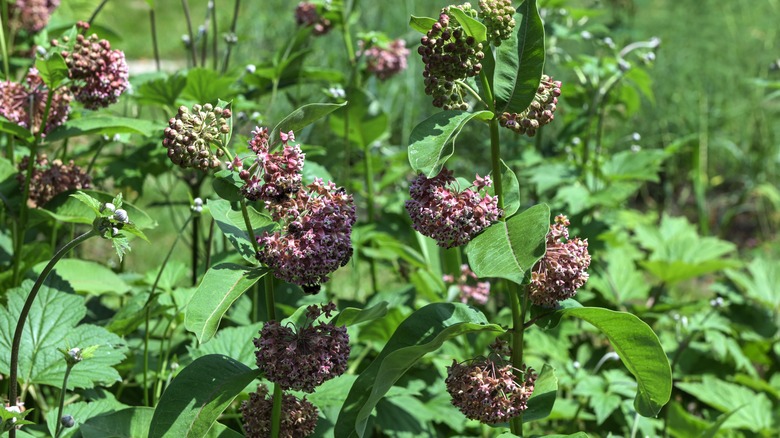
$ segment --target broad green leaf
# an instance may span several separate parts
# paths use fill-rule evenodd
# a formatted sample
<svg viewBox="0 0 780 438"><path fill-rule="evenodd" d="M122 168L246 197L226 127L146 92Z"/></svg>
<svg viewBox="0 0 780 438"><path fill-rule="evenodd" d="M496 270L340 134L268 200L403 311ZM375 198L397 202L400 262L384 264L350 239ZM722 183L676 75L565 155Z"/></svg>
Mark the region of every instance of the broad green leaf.
<svg viewBox="0 0 780 438"><path fill-rule="evenodd" d="M707 428L708 422L698 417L687 412L685 408L681 406L680 402L673 401L668 405L667 426L671 435L676 438L681 438L698 437L702 435Z"/></svg>
<svg viewBox="0 0 780 438"><path fill-rule="evenodd" d="M247 386L260 375L260 371L251 369L231 358L223 355L207 355L199 358L184 368L174 379L163 394L156 407L149 430L149 438L168 437L197 438L205 436L222 413Z"/></svg>
<svg viewBox="0 0 780 438"><path fill-rule="evenodd" d="M0 132L4 132L12 135L27 145L32 145L35 139L30 130L19 125L9 120L3 116L0 116Z"/></svg>
<svg viewBox="0 0 780 438"><path fill-rule="evenodd" d="M205 343L214 336L224 315L230 307L247 289L253 285L269 271L264 268L253 268L227 263L222 263L209 268L186 308L185 321L185 328L195 334L200 343Z"/></svg>
<svg viewBox="0 0 780 438"><path fill-rule="evenodd" d="M238 202L244 199L244 197L240 191L244 184L243 180L239 178L238 173L227 169L222 169L214 174L212 185L216 194L223 199L232 202ZM309 164L308 162L306 168Z"/></svg>
<svg viewBox="0 0 780 438"><path fill-rule="evenodd" d="M526 0L517 9L518 14L522 14L522 19L516 18L520 25L515 27L515 36L505 41L497 48L496 55L497 59L496 63L494 81L494 94L497 112L520 113L527 109L533 100L538 88L543 71L545 59L544 34L544 27L537 8L536 0Z"/></svg>
<svg viewBox="0 0 780 438"><path fill-rule="evenodd" d="M504 222L498 222L492 225L466 245L466 250L472 270L476 273L479 278L495 277L507 279L521 285L527 272L544 256L546 245L546 236L549 229L550 217L549 207L545 204L540 204L530 208L519 214L513 216Z"/></svg>
<svg viewBox="0 0 780 438"><path fill-rule="evenodd" d="M747 266L748 275L739 271L730 270L726 271L726 275L749 297L770 309L780 309L780 273L780 263L774 260L769 260L762 257L758 257L751 261Z"/></svg>
<svg viewBox="0 0 780 438"><path fill-rule="evenodd" d="M656 335L648 325L632 314L593 307L563 309L555 312L561 316L577 318L590 323L600 330L608 339L625 366L635 376L637 383L637 392L633 406L639 414L646 417L655 417L671 396L672 382L671 369L666 355Z"/></svg>
<svg viewBox="0 0 780 438"><path fill-rule="evenodd" d="M262 329L263 323L257 323L236 327L230 327L219 330L212 340L204 344L197 345L197 348L188 346L188 350L192 358L196 359L203 356L211 354L221 354L237 360L250 368L256 366L256 349L251 339L259 336L259 331Z"/></svg>
<svg viewBox="0 0 780 438"><path fill-rule="evenodd" d="M81 201L71 196L71 192L65 192L58 195L45 204L45 209L39 209L31 210L31 214L36 214L50 217L56 220L69 223L73 223L92 224L96 216L92 207L85 204ZM157 222L144 212L131 204L125 202L121 207L127 211L130 221L139 229L147 229L156 227ZM100 192L92 190L82 190L80 191L96 199L101 203L114 201L114 196L108 193Z"/></svg>
<svg viewBox="0 0 780 438"><path fill-rule="evenodd" d="M165 125L158 122L135 118L112 116L100 114L69 120L64 124L58 127L46 136L46 141L49 143L73 137L77 137L87 135L102 135L111 136L124 133L138 134L149 137L161 134Z"/></svg>
<svg viewBox="0 0 780 438"><path fill-rule="evenodd" d="M743 386L727 382L710 375L704 375L701 382L679 382L675 384L676 387L692 395L702 402L724 413L735 411L723 424L723 428L735 428L746 429L756 433L772 431L773 418L772 403L764 393L757 393Z"/></svg>
<svg viewBox="0 0 780 438"><path fill-rule="evenodd" d="M603 165L602 170L604 176L608 179L614 181L626 180L659 182L659 172L666 158L670 155L664 150L643 149L637 152L631 151L623 151L611 154L608 161Z"/></svg>
<svg viewBox="0 0 780 438"><path fill-rule="evenodd" d="M229 202L224 200L208 200L207 205L210 213L215 220L219 228L243 258L251 263L257 263L254 247L247 232L247 228L241 211L233 210ZM256 238L266 231L270 231L275 225L271 218L259 213L252 206L247 206L247 212Z"/></svg>
<svg viewBox="0 0 780 438"><path fill-rule="evenodd" d="M309 125L326 116L339 108L348 104L346 102L338 104L330 103L314 103L305 105L295 110L287 116L275 126L270 135L270 141L272 146L280 142L279 133L282 132L297 131Z"/></svg>
<svg viewBox="0 0 780 438"><path fill-rule="evenodd" d="M187 82L182 92L182 97L190 99L196 103L201 104L211 103L214 104L220 99L230 99L238 94L238 90L234 88L235 78L221 74L211 69L198 67L188 70L186 77Z"/></svg>
<svg viewBox="0 0 780 438"><path fill-rule="evenodd" d="M510 217L518 211L521 203L520 197L521 199L519 184L517 177L513 171L506 164L502 159L501 163L503 170L501 175L502 177L502 185L504 209L504 213L505 217ZM488 190L491 195L496 195L495 190L495 183ZM492 178L495 181L495 177Z"/></svg>
<svg viewBox="0 0 780 438"><path fill-rule="evenodd" d="M91 261L75 259L61 259L55 267L54 272L68 282L76 292L80 292L92 295L99 295L106 293L123 294L129 290L130 286L126 283L115 273L104 265ZM40 273L48 262L42 262L33 267L32 271L36 278Z"/></svg>
<svg viewBox="0 0 780 438"><path fill-rule="evenodd" d="M437 21L436 19L428 17L421 17L411 16L410 18L409 25L415 30L423 34L427 34L427 32L431 30L433 26Z"/></svg>
<svg viewBox="0 0 780 438"><path fill-rule="evenodd" d="M448 12L453 15L462 27L466 35L474 37L477 43L485 42L487 38L487 30L484 24L483 24L474 18L468 15L461 9L457 7L451 7Z"/></svg>
<svg viewBox="0 0 780 438"><path fill-rule="evenodd" d="M491 119L494 115L489 111L481 111L474 113L453 110L436 113L416 126L409 137L409 161L413 169L429 178L436 176L441 170L445 163L454 153L455 141L458 135L467 122L475 118L485 121Z"/></svg>
<svg viewBox="0 0 780 438"><path fill-rule="evenodd" d="M91 388L97 385L110 385L122 379L113 366L124 360L127 349L122 339L99 326L78 323L84 318L87 312L84 298L75 294L68 284L51 274L33 302L22 336L19 366L19 381L28 384L35 383L61 387L66 365L59 348L84 348L94 345L100 346L93 357L85 360L74 367L68 381L68 388ZM0 309L0 351L10 352L11 344L20 312L34 282L26 279L20 287L10 290L7 294L7 306ZM8 375L10 368L10 353L0 354L0 373Z"/></svg>
<svg viewBox="0 0 780 438"><path fill-rule="evenodd" d="M66 405L63 411L63 415L71 415L75 423L73 427L69 428L64 428L59 437L64 438L77 435L80 430L89 419L110 413L126 406L112 398L99 399L89 402L78 402ZM57 409L51 409L46 415L46 424L51 436L55 436L56 427L60 419L57 415Z"/></svg>
<svg viewBox="0 0 780 438"><path fill-rule="evenodd" d="M154 408L148 407L131 407L128 408L92 417L85 422L78 430L83 438L103 438L107 437L120 438L136 438L146 436L154 414ZM234 431L219 423L215 424L203 438L239 438L243 436L239 433Z"/></svg>
<svg viewBox="0 0 780 438"><path fill-rule="evenodd" d="M35 62L35 66L39 73L39 75L48 88L52 90L58 88L62 81L68 78L68 67L63 56L59 53L54 52L48 59L37 58Z"/></svg>
<svg viewBox="0 0 780 438"><path fill-rule="evenodd" d="M175 74L170 76L147 81L140 85L134 96L140 104L150 104L172 109L177 108L177 102L182 92L187 84L187 78L183 75Z"/></svg>
<svg viewBox="0 0 780 438"><path fill-rule="evenodd" d="M384 317L387 313L388 302L382 301L375 305L364 309L351 308L351 307L343 309L337 316L335 324L338 326L349 326L358 324L380 318Z"/></svg>
<svg viewBox="0 0 780 438"><path fill-rule="evenodd" d="M543 419L549 416L552 411L557 396L558 380L555 374L555 369L546 363L539 374L534 386L534 391L527 403L528 407L523 413L522 419L524 423Z"/></svg>
<svg viewBox="0 0 780 438"><path fill-rule="evenodd" d="M369 417L376 405L401 376L426 354L434 351L441 347L445 341L467 333L490 331L500 333L504 331L500 326L488 323L484 315L476 309L460 303L432 303L414 312L401 323L376 359L361 373L353 385L339 415L335 429L335 435L341 437L363 437Z"/></svg>

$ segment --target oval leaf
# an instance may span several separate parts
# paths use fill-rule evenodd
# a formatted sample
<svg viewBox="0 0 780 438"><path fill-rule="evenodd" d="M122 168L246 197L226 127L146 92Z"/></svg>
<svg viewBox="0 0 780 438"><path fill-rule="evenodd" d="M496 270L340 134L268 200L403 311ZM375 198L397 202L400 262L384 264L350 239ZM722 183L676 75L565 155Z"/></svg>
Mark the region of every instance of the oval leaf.
<svg viewBox="0 0 780 438"><path fill-rule="evenodd" d="M454 142L461 130L470 119L477 118L483 120L488 120L494 116L490 111L482 111L473 113L452 110L436 113L416 126L411 133L408 153L411 166L416 172L425 174L429 178L436 176L441 170L445 162L454 152Z"/></svg>
<svg viewBox="0 0 780 438"><path fill-rule="evenodd" d="M50 133L46 137L46 141L50 143L68 138L90 134L95 135L105 135L110 136L123 133L138 134L149 137L153 136L162 132L164 125L157 122L135 118L122 117L102 115L97 115L70 120Z"/></svg>
<svg viewBox="0 0 780 438"><path fill-rule="evenodd" d="M495 277L507 279L518 284L522 284L524 276L545 253L546 243L546 236L549 229L550 210L546 204L539 204L511 217L505 222L499 222L494 224L467 244L466 250L472 269L480 278Z"/></svg>
<svg viewBox="0 0 780 438"><path fill-rule="evenodd" d="M657 336L647 324L634 315L600 308L583 307L560 310L561 315L580 319L590 323L605 334L626 367L637 379L637 394L633 404L638 414L647 417L655 417L661 409L670 399L672 387L671 369L666 354L661 346Z"/></svg>
<svg viewBox="0 0 780 438"><path fill-rule="evenodd" d="M478 43L486 41L487 37L487 30L485 25L467 14L461 9L457 7L450 7L450 12L462 27L467 36L472 36Z"/></svg>
<svg viewBox="0 0 780 438"><path fill-rule="evenodd" d="M280 142L279 132L297 131L304 127L309 125L322 118L339 108L345 106L347 102L338 104L332 103L314 103L302 106L291 113L275 126L270 135L271 146Z"/></svg>
<svg viewBox="0 0 780 438"><path fill-rule="evenodd" d="M421 33L425 34L432 29L433 25L438 21L436 19L428 17L421 17L411 16L409 24L413 29Z"/></svg>
<svg viewBox="0 0 780 438"><path fill-rule="evenodd" d="M244 259L252 263L257 263L254 247L250 239L242 212L231 209L230 202L223 200L208 200L207 205L210 213L216 222L221 231ZM260 213L250 206L248 206L247 211L255 236L259 236L266 230L270 231L275 225L271 218Z"/></svg>
<svg viewBox="0 0 780 438"><path fill-rule="evenodd" d="M544 35L544 27L537 8L536 0L526 0L518 9L518 13L522 13L521 25L515 28L515 37L503 42L497 49L497 59L494 76L494 94L496 101L496 107L499 112L521 113L531 104L537 91L543 70L545 58Z"/></svg>
<svg viewBox="0 0 780 438"><path fill-rule="evenodd" d="M516 175L503 160L500 160L503 170L501 175L502 181L504 211L505 217L510 217L516 213L520 207L521 201L519 182ZM495 196L495 184L488 189L491 195Z"/></svg>
<svg viewBox="0 0 780 438"><path fill-rule="evenodd" d="M446 341L462 334L485 331L505 332L499 325L488 324L484 315L475 308L459 303L432 303L418 310L405 319L398 327L377 358L359 376L353 385L339 415L335 428L335 437L360 437L364 435L367 423L373 409L380 400L402 375L426 354L436 350Z"/></svg>
<svg viewBox="0 0 780 438"><path fill-rule="evenodd" d="M149 430L149 437L175 437L198 438L206 436L216 420L242 390L260 375L260 371L251 369L237 361L223 355L208 355L197 359L181 371L163 393L155 410Z"/></svg>
<svg viewBox="0 0 780 438"><path fill-rule="evenodd" d="M250 268L234 264L224 263L213 266L207 271L201 283L195 292L186 308L185 323L185 328L196 334L199 342L204 343L211 339L215 334L224 315L230 307L247 289L253 285L269 271L264 268Z"/></svg>
<svg viewBox="0 0 780 438"><path fill-rule="evenodd" d="M555 374L555 369L546 363L539 374L534 386L534 391L527 403L528 407L523 413L522 422L528 422L543 419L549 416L552 411L557 395L558 380Z"/></svg>
<svg viewBox="0 0 780 438"><path fill-rule="evenodd" d="M8 133L20 139L23 143L27 145L31 145L35 140L35 139L30 130L23 127L9 120L3 116L0 116L0 132Z"/></svg>

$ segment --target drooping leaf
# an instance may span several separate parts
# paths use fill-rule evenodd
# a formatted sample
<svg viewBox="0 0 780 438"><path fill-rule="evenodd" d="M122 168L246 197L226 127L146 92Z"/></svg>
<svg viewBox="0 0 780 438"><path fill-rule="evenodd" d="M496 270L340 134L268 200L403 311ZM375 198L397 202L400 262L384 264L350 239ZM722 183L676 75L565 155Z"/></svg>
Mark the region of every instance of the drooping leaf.
<svg viewBox="0 0 780 438"><path fill-rule="evenodd" d="M388 303L386 301L382 301L377 304L364 309L351 308L345 308L338 314L335 324L339 326L349 326L369 321L383 317L387 314Z"/></svg>
<svg viewBox="0 0 780 438"><path fill-rule="evenodd" d="M239 178L238 173L227 169L222 169L214 174L214 177L212 183L215 193L222 199L232 202L239 202L244 198L240 191L244 184L244 181Z"/></svg>
<svg viewBox="0 0 780 438"><path fill-rule="evenodd" d="M347 104L347 102L338 104L332 103L314 103L305 105L295 110L278 123L271 132L270 136L270 140L272 147L280 141L279 132L297 131L315 122Z"/></svg>
<svg viewBox="0 0 780 438"><path fill-rule="evenodd" d="M224 200L208 200L207 205L210 213L215 220L222 233L227 237L229 242L233 245L242 257L251 263L257 263L254 247L250 239L245 221L241 211L233 210L229 202ZM263 231L270 231L275 225L271 218L258 212L250 206L247 206L247 212L255 237L262 235Z"/></svg>
<svg viewBox="0 0 780 438"><path fill-rule="evenodd" d="M494 81L494 94L497 112L521 113L531 104L537 91L542 74L545 60L544 33L543 24L538 12L536 0L527 0L518 7L518 14L522 14L522 19L515 18L520 24L515 29L513 37L505 41L497 48L496 55L497 59L496 63Z"/></svg>
<svg viewBox="0 0 780 438"><path fill-rule="evenodd" d="M46 141L49 143L73 137L78 137L86 135L102 135L111 136L124 133L139 134L148 137L158 135L162 136L164 125L158 122L136 118L102 115L92 115L76 119L69 120L65 123L57 128L46 136Z"/></svg>
<svg viewBox="0 0 780 438"><path fill-rule="evenodd" d="M539 204L511 217L507 221L495 223L467 244L466 250L472 270L481 278L492 277L504 278L521 285L525 275L545 253L546 243L546 236L549 229L550 211L546 204Z"/></svg>
<svg viewBox="0 0 780 438"><path fill-rule="evenodd" d="M502 169L502 185L504 209L504 213L505 217L510 217L517 212L521 204L520 197L520 191L519 182L515 174L503 160L501 160ZM489 188L489 193L494 196L496 195L495 187L495 183ZM495 177L492 178L495 181Z"/></svg>
<svg viewBox="0 0 780 438"><path fill-rule="evenodd" d="M172 437L197 438L205 436L222 413L233 401L238 394L260 375L260 371L251 369L231 358L223 355L207 355L197 359L182 370L166 389L156 406L148 434L150 438Z"/></svg>
<svg viewBox="0 0 780 438"><path fill-rule="evenodd" d="M154 414L154 408L148 407L131 407L120 410L92 417L85 422L78 430L83 438L103 438L107 437L120 438L136 438L146 436ZM219 423L215 423L214 425L203 438L239 438L243 436L239 433L234 431Z"/></svg>
<svg viewBox="0 0 780 438"><path fill-rule="evenodd" d="M534 391L527 403L528 407L523 413L523 423L543 419L549 416L552 411L557 395L558 384L558 380L555 374L555 369L546 363L539 374L534 386Z"/></svg>
<svg viewBox="0 0 780 438"><path fill-rule="evenodd" d="M429 178L436 176L441 170L445 163L454 152L455 141L458 135L467 122L475 118L482 120L488 120L494 116L490 111L481 111L473 113L455 110L438 112L415 126L410 136L409 144L409 161L413 169Z"/></svg>
<svg viewBox="0 0 780 438"><path fill-rule="evenodd" d="M423 34L425 34L432 29L433 24L437 22L437 20L433 18L427 17L421 17L411 16L410 18L409 25L415 30Z"/></svg>
<svg viewBox="0 0 780 438"><path fill-rule="evenodd" d="M99 346L94 356L74 366L68 381L68 388L91 388L97 385L110 385L122 379L113 367L124 359L127 348L122 339L99 326L79 323L87 313L83 297L76 295L68 284L52 274L42 287L33 303L22 335L19 365L19 381L28 384L34 383L61 387L66 365L58 348L84 348L95 345ZM11 352L11 345L19 315L26 299L33 286L33 281L26 279L20 287L10 290L7 295L7 306L0 309L0 351ZM7 375L10 369L10 353L0 354L0 372Z"/></svg>
<svg viewBox="0 0 780 438"><path fill-rule="evenodd" d="M105 266L92 261L73 259L61 259L55 267L54 272L68 282L76 292L80 292L92 295L100 295L104 293L108 293L123 294L129 290L130 286L115 273L110 269ZM32 271L36 279L47 263L48 262L42 262L35 266Z"/></svg>
<svg viewBox="0 0 780 438"><path fill-rule="evenodd" d="M8 133L14 136L25 144L30 146L36 140L30 131L30 130L19 125L9 120L3 116L0 116L0 132Z"/></svg>
<svg viewBox="0 0 780 438"><path fill-rule="evenodd" d="M196 334L199 342L204 343L211 339L215 334L224 315L230 307L247 289L253 285L269 271L264 268L253 268L227 263L224 263L211 267L207 272L187 306L185 317L185 328Z"/></svg>
<svg viewBox="0 0 780 438"><path fill-rule="evenodd" d="M405 319L395 331L377 358L359 376L353 385L336 422L335 435L341 437L363 437L369 417L375 406L400 377L424 355L437 349L447 340L466 333L489 331L501 333L504 329L494 324L488 324L484 315L476 309L460 303L434 303L421 308Z"/></svg>
<svg viewBox="0 0 780 438"><path fill-rule="evenodd" d="M487 40L487 30L484 24L483 24L474 18L468 15L461 9L457 7L451 7L448 12L453 15L464 31L467 36L472 36L478 44Z"/></svg>

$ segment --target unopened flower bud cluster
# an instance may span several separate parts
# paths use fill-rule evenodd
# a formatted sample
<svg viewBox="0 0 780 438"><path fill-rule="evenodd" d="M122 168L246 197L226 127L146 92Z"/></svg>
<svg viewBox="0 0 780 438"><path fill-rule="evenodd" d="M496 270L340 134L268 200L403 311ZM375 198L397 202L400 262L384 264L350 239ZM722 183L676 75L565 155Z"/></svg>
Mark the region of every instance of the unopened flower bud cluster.
<svg viewBox="0 0 780 438"><path fill-rule="evenodd" d="M482 282L478 281L477 275L469 268L468 264L462 264L460 268L460 275L456 278L452 275L447 274L443 276L443 282L450 284L456 284L460 292L458 297L462 303L474 302L483 305L487 303L490 295L490 282L486 281ZM476 283L476 285L468 284L470 283Z"/></svg>
<svg viewBox="0 0 780 438"><path fill-rule="evenodd" d="M219 167L221 163L220 159L224 154L222 147L225 147L223 137L230 132L229 120L232 112L227 108L214 107L210 104L202 105L197 104L192 107L192 112L185 106L180 107L176 116L169 120L169 125L165 130L163 144L168 150L168 156L173 163L183 168L195 168L205 171Z"/></svg>
<svg viewBox="0 0 780 438"><path fill-rule="evenodd" d="M448 13L453 6L443 9L438 20L421 40L418 50L424 64L423 74L425 87L425 93L433 97L433 105L446 110L454 109L467 110L469 105L464 101L464 92L457 82L478 75L482 68L480 61L484 58L483 45L472 37L468 36L456 19ZM476 16L477 12L467 3L457 8Z"/></svg>
<svg viewBox="0 0 780 438"><path fill-rule="evenodd" d="M366 60L367 65L366 70L370 73L374 74L379 80L386 80L395 75L405 70L408 66L407 60L409 53L405 41L401 39L397 39L388 44L387 47L373 46L365 50L358 51L358 56L362 55ZM362 46L365 42L361 41L358 43Z"/></svg>
<svg viewBox="0 0 780 438"><path fill-rule="evenodd" d="M512 4L512 0L480 0L479 3L480 10L479 17L487 29L488 41L495 46L500 46L503 40L509 39L516 24L514 17L516 11Z"/></svg>
<svg viewBox="0 0 780 438"><path fill-rule="evenodd" d="M530 286L530 299L534 304L547 307L554 307L560 301L573 297L578 289L583 286L589 277L587 270L591 261L591 257L588 252L588 244L587 239L569 238L568 226L570 223L566 216L558 215L555 219L555 223L550 226L550 230L547 235L547 249L545 255L533 268Z"/></svg>
<svg viewBox="0 0 780 438"><path fill-rule="evenodd" d="M28 202L29 206L35 208L43 205L59 194L69 190L90 188L91 178L84 171L71 160L65 165L58 159L49 162L47 155L41 154L34 164L30 178ZM24 157L18 165L19 172L16 177L20 184L24 184L29 163L29 157Z"/></svg>
<svg viewBox="0 0 780 438"><path fill-rule="evenodd" d="M60 0L17 0L14 2L8 1L9 17L17 17L19 26L29 32L36 33L46 27L53 12L60 4Z"/></svg>
<svg viewBox="0 0 780 438"><path fill-rule="evenodd" d="M481 195L480 191L493 184L489 176L483 177L477 176L471 188L460 191L453 187L456 182L452 172L444 168L436 177L428 178L421 174L411 183L410 190L411 199L406 201L405 206L412 220L413 229L437 241L438 245L447 248L464 245L479 233L501 217L504 213L497 205L497 197L486 194Z"/></svg>
<svg viewBox="0 0 780 438"><path fill-rule="evenodd" d="M276 321L269 321L263 327L258 338L254 339L254 344L257 348L256 354L257 364L267 379L279 385L285 390L298 390L311 393L324 382L340 375L345 372L350 351L349 340L345 326L336 326L332 322L316 321L321 314L329 319L336 306L332 303L320 306L312 305L307 308L307 321L299 328L282 325Z"/></svg>
<svg viewBox="0 0 780 438"><path fill-rule="evenodd" d="M561 87L562 85L560 81L553 81L552 77L543 74L541 81L534 99L526 110L521 113L504 113L500 116L499 121L501 125L519 134L524 134L530 137L534 136L540 127L552 122L554 118L554 113L557 108L558 98L561 94Z"/></svg>
<svg viewBox="0 0 780 438"><path fill-rule="evenodd" d="M476 359L463 364L453 361L452 366L448 367L448 376L445 381L447 389L452 398L452 404L458 408L466 417L488 424L500 423L505 422L521 414L527 407L527 403L534 390L534 386L537 376L531 368L523 367L521 371L522 379L518 381L510 364L502 365L502 360L484 359Z"/></svg>
<svg viewBox="0 0 780 438"><path fill-rule="evenodd" d="M321 36L326 34L334 27L331 21L322 15L325 10L325 6L316 4L309 2L300 2L296 8L295 13L296 24L302 27L312 27L313 31L311 32L316 36Z"/></svg>
<svg viewBox="0 0 780 438"><path fill-rule="evenodd" d="M283 438L301 438L313 434L316 427L318 416L318 410L313 404L304 398L300 399L291 394L283 394L281 406L281 416L279 436ZM257 391L249 395L249 399L243 402L240 409L247 438L266 438L271 436L271 427L273 403L273 398L265 385L259 385Z"/></svg>
<svg viewBox="0 0 780 438"><path fill-rule="evenodd" d="M25 79L25 83L19 83L7 81L0 82L0 114L20 126L30 130L34 135L39 132L44 116L48 94L48 90L40 76L37 69L33 67L29 69ZM67 90L59 89L52 94L52 99L47 119L42 136L61 125L67 120L70 109L71 95Z"/></svg>

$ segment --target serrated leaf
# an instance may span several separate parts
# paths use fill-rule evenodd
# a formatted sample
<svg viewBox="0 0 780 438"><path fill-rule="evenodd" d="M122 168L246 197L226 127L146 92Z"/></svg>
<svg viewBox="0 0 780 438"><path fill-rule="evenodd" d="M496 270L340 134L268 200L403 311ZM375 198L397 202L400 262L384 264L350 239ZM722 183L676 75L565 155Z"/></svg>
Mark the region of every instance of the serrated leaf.
<svg viewBox="0 0 780 438"><path fill-rule="evenodd" d="M105 266L92 261L75 259L61 259L54 268L54 272L70 284L76 292L80 292L92 295L100 295L106 293L122 294L126 292L130 289L129 285L110 269ZM36 278L41 272L48 262L43 262L34 266L32 271Z"/></svg>
<svg viewBox="0 0 780 438"><path fill-rule="evenodd" d="M252 263L257 263L254 246L250 240L246 225L241 211L233 210L229 202L224 200L208 200L207 205L208 209L221 231L244 259ZM251 206L247 206L247 212L256 237L261 235L265 231L269 231L274 228L275 224L269 217L259 213Z"/></svg>
<svg viewBox="0 0 780 438"><path fill-rule="evenodd" d="M425 34L432 29L433 25L438 21L436 19L428 17L417 17L412 15L410 18L409 25L415 30L423 34Z"/></svg>
<svg viewBox="0 0 780 438"><path fill-rule="evenodd" d="M70 196L78 200L89 207L93 211L96 216L100 216L101 214L100 209L101 203L97 200L91 196L87 194L82 191L77 192L70 195Z"/></svg>
<svg viewBox="0 0 780 438"><path fill-rule="evenodd" d="M400 324L377 358L361 373L353 385L339 415L335 428L335 435L341 437L363 437L369 416L376 405L400 377L424 355L438 349L445 341L467 333L490 331L501 333L504 331L499 325L488 324L484 315L476 309L460 303L432 303L414 312Z"/></svg>
<svg viewBox="0 0 780 438"><path fill-rule="evenodd" d="M702 402L724 413L736 411L721 425L726 428L743 428L757 433L771 430L773 421L772 408L772 402L762 393L757 393L743 386L727 382L710 375L704 375L701 382L681 382L675 383L676 387L692 395Z"/></svg>
<svg viewBox="0 0 780 438"><path fill-rule="evenodd" d="M221 74L211 69L198 67L188 70L186 77L187 82L182 92L182 96L195 102L200 104L215 103L220 99L230 99L238 94L238 90L234 88L235 78Z"/></svg>
<svg viewBox="0 0 780 438"><path fill-rule="evenodd" d="M473 113L462 111L452 110L437 113L415 126L410 136L409 143L409 161L413 169L429 178L436 176L441 170L446 162L454 153L455 141L458 135L465 125L472 119L489 120L494 116L490 111L481 111Z"/></svg>
<svg viewBox="0 0 780 438"><path fill-rule="evenodd" d="M45 208L39 209L31 210L31 214L35 214L47 216L59 221L70 223L92 224L95 218L94 204L89 205L84 203L84 198L75 199L69 191L58 195L45 204ZM156 227L157 222L143 211L131 204L127 203L123 203L122 208L126 210L130 219L138 229L147 229ZM92 190L81 190L86 195L96 199L98 203L109 202L113 202L114 198L111 194Z"/></svg>
<svg viewBox="0 0 780 438"><path fill-rule="evenodd" d="M457 7L450 7L449 13L454 16L457 21L461 26L467 36L472 36L478 44L487 40L487 30L485 25L467 14L461 9Z"/></svg>
<svg viewBox="0 0 780 438"><path fill-rule="evenodd" d="M223 355L208 355L197 359L182 370L166 389L155 409L148 436L152 438L172 437L197 438L204 437L222 413L233 401L238 394L260 375L260 371L251 369L233 359Z"/></svg>
<svg viewBox="0 0 780 438"><path fill-rule="evenodd" d="M196 334L199 342L204 343L211 339L215 334L224 315L235 301L251 286L269 272L264 268L253 268L227 263L223 263L212 267L206 273L202 281L195 292L186 308L185 321L185 328Z"/></svg>
<svg viewBox="0 0 780 438"><path fill-rule="evenodd" d="M526 0L517 8L517 12L523 15L519 26L515 27L514 37L505 41L497 48L496 55L497 59L496 63L494 81L494 95L496 102L497 112L521 113L531 104L537 91L543 71L545 59L544 34L544 27L537 8L536 0Z"/></svg>
<svg viewBox="0 0 780 438"><path fill-rule="evenodd" d="M66 365L58 348L87 347L93 345L100 345L93 357L78 364L73 368L68 381L68 388L91 388L96 385L110 385L122 379L113 366L124 360L127 349L122 339L101 327L87 324L78 324L87 313L83 297L76 295L69 284L51 274L40 290L32 305L22 336L19 366L19 380L27 384L35 383L61 387ZM9 352L19 314L34 283L26 279L20 287L10 290L7 295L7 306L0 309L0 351ZM0 354L0 372L8 375L10 354Z"/></svg>
<svg viewBox="0 0 780 438"><path fill-rule="evenodd" d="M170 76L151 80L145 82L138 87L138 91L134 95L137 101L142 104L150 104L160 106L164 108L175 108L178 100L187 83L187 78L183 75L179 74L175 74Z"/></svg>
<svg viewBox="0 0 780 438"><path fill-rule="evenodd" d="M39 75L46 86L51 90L57 89L62 82L63 81L68 78L68 67L63 56L59 53L55 52L47 59L38 58L35 62L35 66L39 73Z"/></svg>
<svg viewBox="0 0 780 438"><path fill-rule="evenodd" d="M106 399L100 399L89 402L79 402L66 405L63 411L63 415L69 415L73 417L74 421L74 426L69 428L63 428L59 436L61 438L65 438L76 435L87 421L92 418L108 413L112 412L118 408L126 406L112 398ZM46 416L46 424L52 437L55 436L57 424L60 420L57 415L57 409L51 409Z"/></svg>
<svg viewBox="0 0 780 438"><path fill-rule="evenodd" d="M549 229L550 217L549 207L545 204L539 204L513 216L504 222L498 222L492 225L479 235L474 238L466 247L466 252L472 269L479 278L495 277L502 278L521 284L526 273L544 256L546 245L546 236Z"/></svg>
<svg viewBox="0 0 780 438"><path fill-rule="evenodd" d="M347 105L347 102L338 104L330 103L314 103L305 105L295 110L278 123L270 133L271 148L280 142L279 133L282 132L297 131L309 125L326 116L341 107Z"/></svg>
<svg viewBox="0 0 780 438"><path fill-rule="evenodd" d="M46 141L49 143L62 140L73 137L77 137L87 135L102 135L111 136L124 133L135 134L139 134L148 137L159 135L163 132L164 125L159 122L127 117L111 116L100 114L69 120L57 128L46 136Z"/></svg>

